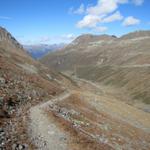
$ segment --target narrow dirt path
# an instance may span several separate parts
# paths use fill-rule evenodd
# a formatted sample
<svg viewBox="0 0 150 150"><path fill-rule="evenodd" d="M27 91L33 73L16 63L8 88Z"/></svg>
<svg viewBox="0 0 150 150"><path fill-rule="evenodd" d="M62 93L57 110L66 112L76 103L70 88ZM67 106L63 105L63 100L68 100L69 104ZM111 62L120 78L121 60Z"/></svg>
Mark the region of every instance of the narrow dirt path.
<svg viewBox="0 0 150 150"><path fill-rule="evenodd" d="M36 105L36 106L31 108L30 111L29 115L31 122L30 120L29 127L29 134L31 137L32 141L37 147L37 149L42 150L67 150L67 142L68 136L67 134L62 132L55 124L53 119L49 119L49 118L43 109L53 102L58 100L62 100L70 96L70 93L65 93L53 99L43 104Z"/></svg>

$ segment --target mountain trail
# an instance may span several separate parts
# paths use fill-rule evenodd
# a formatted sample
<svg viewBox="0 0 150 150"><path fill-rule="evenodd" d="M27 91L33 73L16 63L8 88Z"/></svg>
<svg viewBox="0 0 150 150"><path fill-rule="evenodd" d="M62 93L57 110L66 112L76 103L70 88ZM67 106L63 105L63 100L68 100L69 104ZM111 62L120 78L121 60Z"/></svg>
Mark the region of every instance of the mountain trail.
<svg viewBox="0 0 150 150"><path fill-rule="evenodd" d="M31 108L30 111L29 116L30 118L29 133L33 142L37 147L40 150L50 150L48 149L57 150L67 150L67 140L68 136L67 134L62 132L55 124L53 120L54 119L49 119L49 118L43 109L53 102L59 101L64 99L70 96L70 93L63 93L63 94L45 103L37 105Z"/></svg>

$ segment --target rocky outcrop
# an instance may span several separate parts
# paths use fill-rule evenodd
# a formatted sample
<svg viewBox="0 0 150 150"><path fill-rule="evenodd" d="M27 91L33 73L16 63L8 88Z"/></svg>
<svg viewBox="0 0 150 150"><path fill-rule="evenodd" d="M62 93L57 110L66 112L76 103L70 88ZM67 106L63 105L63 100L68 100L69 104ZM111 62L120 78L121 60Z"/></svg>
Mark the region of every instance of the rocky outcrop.
<svg viewBox="0 0 150 150"><path fill-rule="evenodd" d="M23 48L21 44L19 44L19 42L8 32L5 28L1 27L0 28L0 42L4 42L3 41L10 43L14 45L18 48Z"/></svg>

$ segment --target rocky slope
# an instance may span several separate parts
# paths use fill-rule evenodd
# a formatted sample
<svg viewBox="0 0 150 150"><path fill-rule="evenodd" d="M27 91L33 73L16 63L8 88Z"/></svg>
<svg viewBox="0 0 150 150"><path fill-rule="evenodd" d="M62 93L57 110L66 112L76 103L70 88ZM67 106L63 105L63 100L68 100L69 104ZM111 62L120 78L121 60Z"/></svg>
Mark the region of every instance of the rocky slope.
<svg viewBox="0 0 150 150"><path fill-rule="evenodd" d="M42 58L41 62L48 66L64 72L71 75L75 75L79 77L97 82L104 85L111 86L112 88L116 88L121 89L125 96L130 96L124 100L128 103L138 105L143 109L147 111L146 107L150 104L150 70L150 31L135 31L137 32L130 33L119 38L112 36L104 35L100 36L88 35L83 35L79 37L74 41L62 50L58 52L53 52Z"/></svg>
<svg viewBox="0 0 150 150"><path fill-rule="evenodd" d="M31 143L28 137L27 132L27 112L30 107L40 102L44 101L49 100L56 95L62 93L65 89L63 82L69 83L67 79L66 79L60 74L56 72L45 67L38 62L32 59L22 47L9 32L5 29L0 27L0 150L10 150L35 149Z"/></svg>
<svg viewBox="0 0 150 150"><path fill-rule="evenodd" d="M85 80L80 80L76 78L73 81L77 83L78 87L66 91L60 95L55 97L49 101L35 106L31 108L29 114L31 121L29 127L29 132L32 138L32 141L37 144L37 149L48 150L82 150L118 150L122 149L127 150L133 150L137 149L144 150L149 150L150 146L150 114L143 111L135 108L125 103L120 101L112 95L110 90L104 88L104 87Z"/></svg>

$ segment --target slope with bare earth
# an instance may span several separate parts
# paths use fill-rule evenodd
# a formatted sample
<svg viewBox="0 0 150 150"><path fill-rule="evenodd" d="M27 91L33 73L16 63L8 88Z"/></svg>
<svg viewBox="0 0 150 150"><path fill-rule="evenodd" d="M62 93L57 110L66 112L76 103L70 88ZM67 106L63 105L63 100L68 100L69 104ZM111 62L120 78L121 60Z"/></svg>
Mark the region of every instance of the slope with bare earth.
<svg viewBox="0 0 150 150"><path fill-rule="evenodd" d="M134 150L136 149L147 150L150 148L149 140L150 136L150 116L149 114L124 103L113 97L111 97L96 85L80 80L76 79L77 84L81 85L61 95L56 97L50 101L36 106L30 109L30 113L31 121L29 125L31 130L33 140L37 145L38 148L42 148L43 150L50 149L50 147L54 149L77 150L83 149L84 150L118 150L122 149L127 150L129 149ZM100 93L93 93L93 88L95 88L95 91L100 91ZM45 144L43 146L42 140ZM52 142L55 140L55 143Z"/></svg>
<svg viewBox="0 0 150 150"><path fill-rule="evenodd" d="M27 131L27 121L28 123L27 112L30 107L40 102L49 100L53 97L63 92L66 88L63 83L70 84L70 81L63 76L57 72L49 69L44 66L30 57L22 47L9 32L5 29L0 27L0 149L10 150L15 149L32 149L31 147L33 146L28 136Z"/></svg>
<svg viewBox="0 0 150 150"><path fill-rule="evenodd" d="M41 62L47 65L70 75L75 75L81 78L87 79L89 80L98 82L106 86L114 88L122 89L122 93L126 93L123 95L130 95L130 98L126 98L126 102L137 106L141 108L146 111L150 111L147 108L150 102L150 68L150 41L149 43L150 37L150 31L138 31L136 32L130 33L119 38L117 38L110 36L106 36L110 38L97 37L90 39L85 35L81 36L67 46L62 50L58 52L53 52L41 59Z"/></svg>

